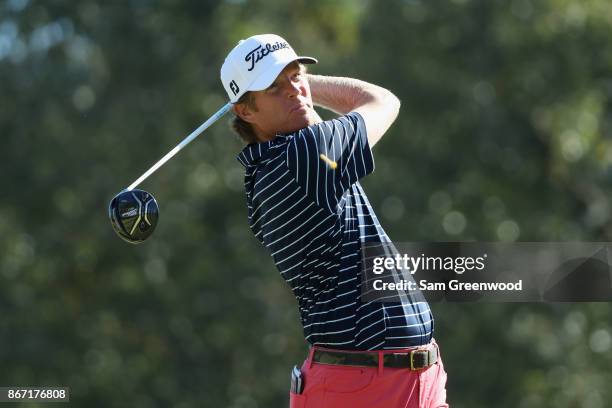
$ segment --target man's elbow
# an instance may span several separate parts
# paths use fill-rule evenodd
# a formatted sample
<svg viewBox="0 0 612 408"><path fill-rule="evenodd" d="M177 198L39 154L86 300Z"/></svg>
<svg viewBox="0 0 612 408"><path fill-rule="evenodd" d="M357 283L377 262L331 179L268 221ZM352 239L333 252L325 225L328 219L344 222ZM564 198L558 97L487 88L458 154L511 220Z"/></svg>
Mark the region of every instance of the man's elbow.
<svg viewBox="0 0 612 408"><path fill-rule="evenodd" d="M394 123L398 116L401 105L399 98L390 91L385 89L384 92L384 99L381 103L382 108L381 113L384 112L383 116L382 127L378 131L380 134L377 139L380 139L386 133L390 126Z"/></svg>
<svg viewBox="0 0 612 408"><path fill-rule="evenodd" d="M393 122L396 119L399 113L401 105L401 102L397 96L390 91L386 90L385 100L384 103L389 109L392 114L393 118Z"/></svg>
<svg viewBox="0 0 612 408"><path fill-rule="evenodd" d="M376 144L394 122L398 116L401 103L399 99L390 91L384 88L376 86L372 88L368 94L367 102L355 110L361 114L365 121L369 144L372 148Z"/></svg>
<svg viewBox="0 0 612 408"><path fill-rule="evenodd" d="M385 116L392 122L395 120L398 115L401 106L401 102L397 96L387 89L378 86L374 102L384 112L386 112Z"/></svg>

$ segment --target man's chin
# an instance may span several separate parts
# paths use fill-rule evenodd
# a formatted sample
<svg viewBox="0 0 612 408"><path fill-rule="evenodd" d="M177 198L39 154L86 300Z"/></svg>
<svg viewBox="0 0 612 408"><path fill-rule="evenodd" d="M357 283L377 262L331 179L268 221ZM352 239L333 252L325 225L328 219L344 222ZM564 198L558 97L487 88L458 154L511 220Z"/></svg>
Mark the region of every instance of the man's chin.
<svg viewBox="0 0 612 408"><path fill-rule="evenodd" d="M286 133L290 133L295 132L302 129L314 124L318 122L310 115L306 114L298 118L296 118L292 123L291 129Z"/></svg>
<svg viewBox="0 0 612 408"><path fill-rule="evenodd" d="M307 106L304 115L303 114L304 126L302 127L306 127L318 123L322 122L322 120L316 111L312 108Z"/></svg>
<svg viewBox="0 0 612 408"><path fill-rule="evenodd" d="M314 109L307 107L303 111L302 109L294 111L291 116L294 116L292 121L292 125L283 134L289 134L298 131L307 127L321 122L322 120Z"/></svg>

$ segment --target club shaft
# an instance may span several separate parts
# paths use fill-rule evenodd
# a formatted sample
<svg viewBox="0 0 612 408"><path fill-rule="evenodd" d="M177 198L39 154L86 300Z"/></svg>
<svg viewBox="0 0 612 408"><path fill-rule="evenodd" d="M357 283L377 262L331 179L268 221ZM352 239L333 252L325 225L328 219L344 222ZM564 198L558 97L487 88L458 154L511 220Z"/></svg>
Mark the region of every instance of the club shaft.
<svg viewBox="0 0 612 408"><path fill-rule="evenodd" d="M229 102L219 110L183 140L142 175L129 186L126 190L130 191L135 188L175 155L211 125L219 119L230 110L232 104Z"/></svg>

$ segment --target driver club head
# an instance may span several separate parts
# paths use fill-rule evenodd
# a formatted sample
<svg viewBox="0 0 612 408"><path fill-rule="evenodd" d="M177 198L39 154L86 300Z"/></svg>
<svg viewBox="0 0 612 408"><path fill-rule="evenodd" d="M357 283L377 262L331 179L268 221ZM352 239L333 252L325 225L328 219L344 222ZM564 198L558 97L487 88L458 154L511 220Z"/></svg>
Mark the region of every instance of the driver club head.
<svg viewBox="0 0 612 408"><path fill-rule="evenodd" d="M143 190L134 189L132 190L125 190L116 195L110 202L109 207L109 217L114 230L122 239L130 243L135 244L141 243L145 240L152 234L156 227L159 215L159 209L155 198L149 193Z"/></svg>

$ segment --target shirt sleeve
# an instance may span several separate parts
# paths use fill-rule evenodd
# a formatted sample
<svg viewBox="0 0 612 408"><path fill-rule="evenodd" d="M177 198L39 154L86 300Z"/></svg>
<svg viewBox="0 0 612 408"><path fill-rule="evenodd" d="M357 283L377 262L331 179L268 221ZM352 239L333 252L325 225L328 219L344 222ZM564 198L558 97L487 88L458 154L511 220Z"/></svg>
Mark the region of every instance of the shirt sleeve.
<svg viewBox="0 0 612 408"><path fill-rule="evenodd" d="M362 116L355 111L343 116L307 127L295 133L287 147L287 164L296 181L317 204L335 213L338 202L347 189L363 177L371 173L374 169L374 159L369 145L364 121Z"/></svg>

